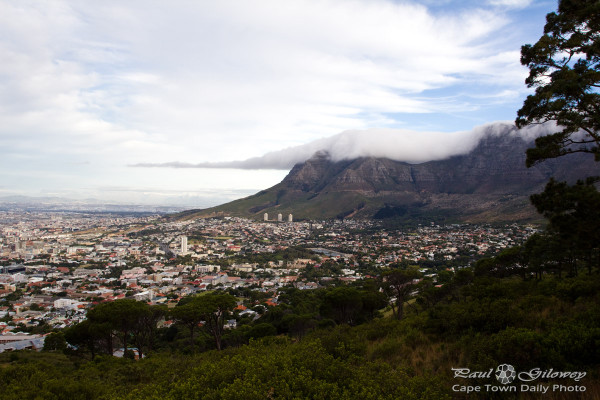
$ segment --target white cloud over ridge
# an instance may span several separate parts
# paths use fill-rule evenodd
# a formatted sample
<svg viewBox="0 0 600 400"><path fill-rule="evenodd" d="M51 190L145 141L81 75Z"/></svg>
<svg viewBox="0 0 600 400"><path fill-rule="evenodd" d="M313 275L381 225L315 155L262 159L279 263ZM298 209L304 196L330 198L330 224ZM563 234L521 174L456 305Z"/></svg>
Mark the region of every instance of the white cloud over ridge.
<svg viewBox="0 0 600 400"><path fill-rule="evenodd" d="M239 161L192 163L175 162L159 163L142 163L131 165L133 167L191 168L271 169L289 170L296 164L306 161L318 152L325 153L332 161L336 161L366 157L385 158L414 164L445 159L453 156L465 154L473 150L483 137L494 135L517 135L528 141L532 141L535 137L555 131L555 124L535 125L518 130L512 122L497 122L476 127L470 131L452 132L419 132L395 129L374 129L345 131L331 137L320 139L306 144L267 153L262 156Z"/></svg>

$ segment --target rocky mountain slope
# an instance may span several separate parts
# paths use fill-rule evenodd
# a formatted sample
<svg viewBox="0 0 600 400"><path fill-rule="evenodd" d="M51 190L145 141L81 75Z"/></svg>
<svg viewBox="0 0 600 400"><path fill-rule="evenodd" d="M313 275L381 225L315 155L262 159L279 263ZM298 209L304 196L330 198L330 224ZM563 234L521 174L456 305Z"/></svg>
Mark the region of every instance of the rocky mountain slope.
<svg viewBox="0 0 600 400"><path fill-rule="evenodd" d="M550 177L571 182L589 175L600 175L600 167L589 155L577 154L544 162L531 168L525 168L525 150L533 144L512 129L507 129L504 133L484 135L477 146L470 153L443 160L414 164L379 158L363 158L333 162L325 152L318 152L311 159L296 165L282 182L255 195L197 213L196 215L213 215L217 214L237 215L262 219L263 213L267 212L273 220L276 214L293 214L295 219L334 218L348 217L385 219L390 218L407 221L430 219L463 222L529 221L539 219L528 199L529 195L541 191Z"/></svg>

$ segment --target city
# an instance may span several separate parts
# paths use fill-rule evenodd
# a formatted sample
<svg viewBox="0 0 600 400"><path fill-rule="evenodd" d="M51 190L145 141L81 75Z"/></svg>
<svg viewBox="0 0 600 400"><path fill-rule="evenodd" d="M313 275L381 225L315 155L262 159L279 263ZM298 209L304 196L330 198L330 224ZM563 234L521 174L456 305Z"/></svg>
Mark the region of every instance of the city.
<svg viewBox="0 0 600 400"><path fill-rule="evenodd" d="M506 248L521 244L537 230L533 227L514 224L501 226L465 225L440 226L433 223L408 229L387 229L370 220L346 220L289 222L292 218L258 221L234 217L178 220L159 215L70 212L46 212L4 211L0 214L0 343L0 351L25 347L42 348L44 334L85 320L88 309L99 303L129 298L155 305L162 304L173 308L182 297L217 289L233 291L245 288L266 293L264 305L277 305L279 290L288 286L306 290L346 284L360 280L380 278L382 269L401 264L418 266L421 273L441 286L449 272L469 266L479 258L493 256ZM243 294L239 304L244 307Z"/></svg>

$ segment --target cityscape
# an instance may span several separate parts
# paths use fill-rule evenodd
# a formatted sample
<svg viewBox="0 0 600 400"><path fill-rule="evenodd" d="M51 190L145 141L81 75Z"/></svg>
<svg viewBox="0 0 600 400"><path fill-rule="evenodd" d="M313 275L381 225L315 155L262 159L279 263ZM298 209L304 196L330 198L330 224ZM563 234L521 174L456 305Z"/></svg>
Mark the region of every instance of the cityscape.
<svg viewBox="0 0 600 400"><path fill-rule="evenodd" d="M290 286L303 290L334 286L376 277L392 265L403 263L419 266L421 274L436 281L440 272L468 267L479 258L492 256L509 247L521 244L538 230L531 226L510 225L494 226L460 224L443 226L432 223L410 229L384 229L377 222L366 220L310 221L294 222L291 213L284 223L281 213L272 221L265 213L263 221L232 217L178 220L159 215L120 215L107 213L2 211L0 215L0 296L4 304L0 309L1 351L25 347L43 347L43 335L55 329L66 328L85 319L87 310L100 302L129 298L155 305L161 304L173 307L181 298L204 291L248 288L268 293L271 304L277 304L279 289ZM302 250L304 257L290 256L289 249Z"/></svg>

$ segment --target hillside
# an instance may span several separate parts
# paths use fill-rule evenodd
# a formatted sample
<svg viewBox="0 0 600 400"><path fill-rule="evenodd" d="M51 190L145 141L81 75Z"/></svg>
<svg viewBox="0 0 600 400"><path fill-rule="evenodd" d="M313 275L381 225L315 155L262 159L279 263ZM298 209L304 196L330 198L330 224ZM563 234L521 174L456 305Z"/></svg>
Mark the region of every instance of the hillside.
<svg viewBox="0 0 600 400"><path fill-rule="evenodd" d="M550 177L573 182L582 177L600 174L600 169L588 155L579 154L547 161L531 168L525 168L525 151L532 143L516 133L515 128L508 128L501 134L487 133L470 153L443 160L414 164L380 158L363 158L333 162L326 152L317 152L312 158L295 166L281 183L246 198L188 215L200 216L231 215L262 219L264 213L269 213L272 220L278 212L284 215L293 214L295 219L341 218L347 217L385 219L390 218L407 221L424 218L450 221L473 222L533 221L539 217L529 202L529 195L541 191Z"/></svg>
<svg viewBox="0 0 600 400"><path fill-rule="evenodd" d="M477 276L466 270L440 288L424 285L421 294L411 306L407 306L405 318L401 321L379 315L370 321L356 325L338 324L305 325L306 333L293 332L289 317L310 310L317 319L328 291L289 291L288 305L272 308L255 327L267 324L277 328L262 337L240 343L235 330L228 336L232 344L222 351L210 350L194 355L184 351L185 335L179 341L165 329L156 337L165 347L139 361L100 355L91 360L88 354L77 355L71 351L17 352L0 354L0 388L4 399L241 399L440 399L539 399L540 394L532 391L531 386L549 388L542 398L552 400L599 398L600 392L598 377L598 339L600 334L598 296L599 283L597 274L561 279L549 276L542 280ZM511 364L520 372L536 369L585 373L582 379L549 379L544 377L528 382L518 379L511 385L502 385L492 376L478 379L454 378L452 368L468 368L474 371L489 371L501 364ZM468 394L460 391L469 385L479 386L481 391ZM498 387L515 388L512 394L496 392ZM575 388L576 391L555 389L554 385ZM174 351L165 346L176 342L180 347ZM346 292L358 289L346 287Z"/></svg>

